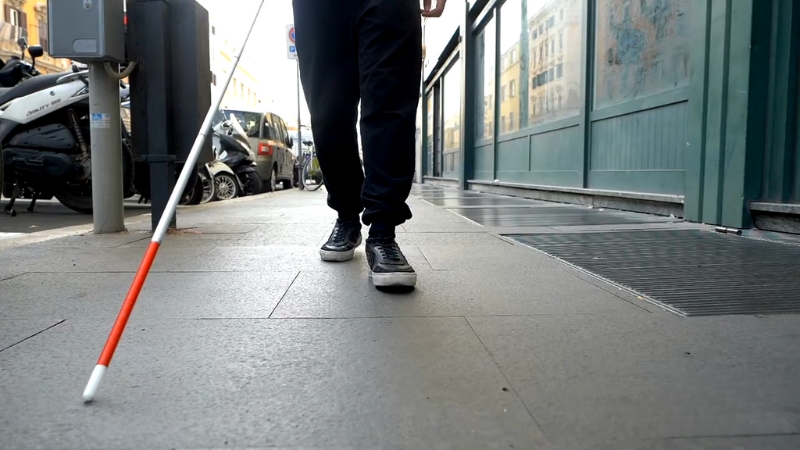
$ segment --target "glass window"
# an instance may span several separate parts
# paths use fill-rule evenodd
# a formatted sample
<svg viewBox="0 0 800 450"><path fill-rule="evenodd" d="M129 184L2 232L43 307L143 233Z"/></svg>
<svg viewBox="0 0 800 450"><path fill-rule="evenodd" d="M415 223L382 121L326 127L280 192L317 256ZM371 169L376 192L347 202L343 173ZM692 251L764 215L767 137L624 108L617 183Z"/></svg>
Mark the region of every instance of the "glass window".
<svg viewBox="0 0 800 450"><path fill-rule="evenodd" d="M500 115L509 118L503 129L506 134L531 126L577 115L581 108L581 63L583 15L584 2L580 0L507 0L501 9L502 18L501 47L504 56L518 54L517 63L505 66L501 72L500 84L509 86L508 96L501 95ZM562 101L558 102L556 92L560 93Z"/></svg>
<svg viewBox="0 0 800 450"><path fill-rule="evenodd" d="M613 0L595 0L597 8L596 37L596 52L598 56L595 69L594 108L601 108L618 104L637 98L660 93L687 86L690 78L690 22L691 0L667 0L634 2Z"/></svg>
<svg viewBox="0 0 800 450"><path fill-rule="evenodd" d="M273 119L279 129L280 136L279 141L288 144L288 132L284 122L281 118L277 116L273 116Z"/></svg>
<svg viewBox="0 0 800 450"><path fill-rule="evenodd" d="M529 109L528 125L536 125L578 115L580 111L582 101L581 86L581 62L583 15L584 2L580 0L543 0L538 2L528 2L526 12L528 29L532 30L546 28L545 35L546 40L540 50L540 57L537 61L535 53L530 62L530 77L532 81L528 95Z"/></svg>
<svg viewBox="0 0 800 450"><path fill-rule="evenodd" d="M506 65L501 72L500 77L501 86L509 88L507 93L504 88L499 107L501 116L506 117L501 128L501 134L513 132L520 129L520 123L513 118L520 117L519 113L523 103L522 98L517 94L523 72L522 60L526 58L527 50L530 46L527 34L523 37L521 32L523 21L520 14L522 8L523 0L507 0L501 8L501 13L502 26L500 32L500 44L501 56L505 58L510 55L515 57L510 64ZM522 56L516 58L517 53Z"/></svg>
<svg viewBox="0 0 800 450"><path fill-rule="evenodd" d="M428 160L427 175L432 177L433 173L434 143L434 90L431 90L427 97L427 108L426 112L427 118L426 140L427 156Z"/></svg>
<svg viewBox="0 0 800 450"><path fill-rule="evenodd" d="M238 121L241 127L246 133L248 137L259 137L259 132L261 117L260 113L246 111L232 110L226 109L224 112L226 118L230 118L232 113Z"/></svg>
<svg viewBox="0 0 800 450"><path fill-rule="evenodd" d="M264 117L262 135L262 139L270 139L275 140L279 135L274 131L275 127L271 119L271 114L266 114Z"/></svg>
<svg viewBox="0 0 800 450"><path fill-rule="evenodd" d="M494 114L495 108L494 101L495 79L496 31L496 23L493 17L476 37L477 66L476 89L477 106L476 128L476 139L480 140L493 138L494 132Z"/></svg>
<svg viewBox="0 0 800 450"><path fill-rule="evenodd" d="M444 159L443 164L443 177L450 178L458 178L458 171L460 167L460 138L461 124L460 120L461 108L461 78L460 61L457 61L455 65L446 73L443 84L444 92L443 118L444 122L443 130L444 134L443 138L444 142L443 155Z"/></svg>

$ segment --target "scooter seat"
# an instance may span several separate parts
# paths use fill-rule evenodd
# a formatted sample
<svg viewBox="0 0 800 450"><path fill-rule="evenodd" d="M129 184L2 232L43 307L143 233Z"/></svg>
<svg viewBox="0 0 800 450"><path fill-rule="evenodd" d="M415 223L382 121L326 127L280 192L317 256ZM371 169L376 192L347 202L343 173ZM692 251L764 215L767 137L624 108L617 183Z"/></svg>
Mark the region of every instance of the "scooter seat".
<svg viewBox="0 0 800 450"><path fill-rule="evenodd" d="M11 91L14 88L0 88L0 97L4 96L7 92Z"/></svg>
<svg viewBox="0 0 800 450"><path fill-rule="evenodd" d="M34 93L57 85L57 80L66 74L62 73L54 73L56 74L42 75L31 78L11 88L5 89L0 94L0 105L4 105L12 100L26 96Z"/></svg>

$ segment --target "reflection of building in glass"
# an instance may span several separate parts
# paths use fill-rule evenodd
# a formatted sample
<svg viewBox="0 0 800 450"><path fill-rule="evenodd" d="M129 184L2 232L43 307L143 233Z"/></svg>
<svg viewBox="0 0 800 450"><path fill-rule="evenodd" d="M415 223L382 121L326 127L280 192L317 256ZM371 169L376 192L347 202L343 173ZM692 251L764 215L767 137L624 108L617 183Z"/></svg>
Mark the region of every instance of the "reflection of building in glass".
<svg viewBox="0 0 800 450"><path fill-rule="evenodd" d="M454 176L460 165L460 157L459 157L461 146L460 134L461 130L461 72L459 66L454 66L454 69L449 70L445 76L444 87L443 112L444 125L443 128L443 154L442 177Z"/></svg>
<svg viewBox="0 0 800 450"><path fill-rule="evenodd" d="M650 1L633 2L626 0L598 0L597 17L595 107L609 106L639 97L660 93L688 85L689 79L690 61L690 0Z"/></svg>
<svg viewBox="0 0 800 450"><path fill-rule="evenodd" d="M500 116L499 131L501 134L511 132L519 129L520 108L519 89L519 85L521 80L520 59L520 46L518 41L511 48L501 55L500 62L501 69L500 82Z"/></svg>
<svg viewBox="0 0 800 450"><path fill-rule="evenodd" d="M529 115L531 124L577 115L580 109L581 96L580 92L582 5L580 0L557 0L550 3L539 11L534 11L529 23L530 50L529 55L530 78Z"/></svg>
<svg viewBox="0 0 800 450"><path fill-rule="evenodd" d="M495 70L496 38L496 22L493 18L476 37L476 51L478 72L476 79L476 94L478 103L476 113L475 135L477 140L492 139L494 135Z"/></svg>
<svg viewBox="0 0 800 450"><path fill-rule="evenodd" d="M581 106L580 84L581 80L582 14L582 0L554 0L535 10L527 1L523 0L519 9L514 9L509 2L502 10L503 20L521 20L523 13L527 18L519 39L501 55L500 98L500 134L508 133L539 123L577 115ZM523 46L522 38L528 40Z"/></svg>

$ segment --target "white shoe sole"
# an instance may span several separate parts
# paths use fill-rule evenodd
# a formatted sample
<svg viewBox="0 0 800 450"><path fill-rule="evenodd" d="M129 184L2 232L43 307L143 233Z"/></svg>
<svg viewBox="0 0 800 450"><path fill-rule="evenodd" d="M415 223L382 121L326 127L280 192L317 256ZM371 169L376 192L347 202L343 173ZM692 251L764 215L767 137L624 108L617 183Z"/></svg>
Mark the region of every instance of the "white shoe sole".
<svg viewBox="0 0 800 450"><path fill-rule="evenodd" d="M392 273L380 273L370 272L370 277L372 280L374 286L379 287L415 287L417 280L417 274L413 272L409 273L402 272Z"/></svg>
<svg viewBox="0 0 800 450"><path fill-rule="evenodd" d="M331 251L320 249L320 255L322 260L326 262L343 262L348 261L353 259L355 250L357 248L361 245L362 241L362 237L360 235L353 250L342 252Z"/></svg>

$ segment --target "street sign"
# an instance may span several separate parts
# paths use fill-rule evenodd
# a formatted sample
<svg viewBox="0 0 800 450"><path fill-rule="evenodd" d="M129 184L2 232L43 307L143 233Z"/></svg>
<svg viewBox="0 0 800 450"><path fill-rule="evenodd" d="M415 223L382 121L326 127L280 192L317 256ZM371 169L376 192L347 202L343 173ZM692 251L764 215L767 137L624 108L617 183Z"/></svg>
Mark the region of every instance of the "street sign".
<svg viewBox="0 0 800 450"><path fill-rule="evenodd" d="M295 29L293 25L287 25L286 29L287 47L287 55L288 59L297 59L297 55L295 39Z"/></svg>

